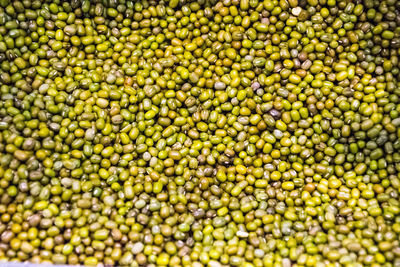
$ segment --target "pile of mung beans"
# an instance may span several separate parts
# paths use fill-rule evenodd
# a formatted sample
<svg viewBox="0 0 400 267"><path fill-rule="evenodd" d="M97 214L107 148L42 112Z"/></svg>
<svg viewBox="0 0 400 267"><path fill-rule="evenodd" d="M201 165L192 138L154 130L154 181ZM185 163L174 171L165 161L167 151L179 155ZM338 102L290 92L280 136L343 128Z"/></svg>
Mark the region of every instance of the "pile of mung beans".
<svg viewBox="0 0 400 267"><path fill-rule="evenodd" d="M340 266L400 266L400 0L69 0L0 0L0 262L24 262L100 266L183 266L187 267Z"/></svg>

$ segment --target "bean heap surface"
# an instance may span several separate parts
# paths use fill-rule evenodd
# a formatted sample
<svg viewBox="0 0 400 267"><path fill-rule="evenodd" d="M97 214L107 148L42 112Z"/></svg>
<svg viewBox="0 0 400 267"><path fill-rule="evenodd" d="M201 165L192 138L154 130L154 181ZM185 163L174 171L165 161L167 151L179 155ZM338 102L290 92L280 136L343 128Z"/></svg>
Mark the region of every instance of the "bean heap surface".
<svg viewBox="0 0 400 267"><path fill-rule="evenodd" d="M0 0L0 262L17 261L76 265L123 266L238 266L251 267L274 266L400 266L400 1L392 0L142 0L138 1L122 0Z"/></svg>

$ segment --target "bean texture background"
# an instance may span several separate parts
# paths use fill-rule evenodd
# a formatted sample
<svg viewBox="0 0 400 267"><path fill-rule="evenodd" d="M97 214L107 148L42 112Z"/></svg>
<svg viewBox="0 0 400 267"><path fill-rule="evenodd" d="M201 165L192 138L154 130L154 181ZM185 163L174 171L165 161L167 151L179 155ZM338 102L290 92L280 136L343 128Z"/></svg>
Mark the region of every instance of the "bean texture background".
<svg viewBox="0 0 400 267"><path fill-rule="evenodd" d="M288 266L400 266L400 1L392 0L122 0L0 0L0 262L24 262L100 266L242 266L247 267Z"/></svg>

